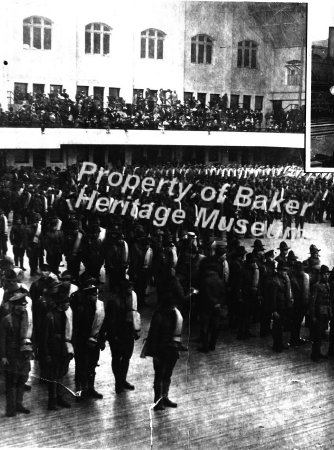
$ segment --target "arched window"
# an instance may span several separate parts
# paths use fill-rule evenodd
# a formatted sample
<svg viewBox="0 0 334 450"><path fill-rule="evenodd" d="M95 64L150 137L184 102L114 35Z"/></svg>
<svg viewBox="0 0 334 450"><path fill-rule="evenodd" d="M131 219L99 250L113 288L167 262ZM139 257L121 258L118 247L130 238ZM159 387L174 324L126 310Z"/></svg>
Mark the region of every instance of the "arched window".
<svg viewBox="0 0 334 450"><path fill-rule="evenodd" d="M110 53L110 43L111 27L105 24L101 23L91 23L85 26L85 54L98 54L105 55Z"/></svg>
<svg viewBox="0 0 334 450"><path fill-rule="evenodd" d="M238 50L237 67L246 68L256 68L257 66L257 44L253 41L246 41L246 40L238 43Z"/></svg>
<svg viewBox="0 0 334 450"><path fill-rule="evenodd" d="M212 54L213 42L211 38L206 35L200 34L191 38L191 63L203 64L212 64Z"/></svg>
<svg viewBox="0 0 334 450"><path fill-rule="evenodd" d="M164 41L166 34L162 31L150 28L141 32L141 58L159 59L163 59L163 49Z"/></svg>
<svg viewBox="0 0 334 450"><path fill-rule="evenodd" d="M46 18L37 16L32 16L23 20L23 42L24 46L31 49L35 49L50 50L51 46L52 21Z"/></svg>

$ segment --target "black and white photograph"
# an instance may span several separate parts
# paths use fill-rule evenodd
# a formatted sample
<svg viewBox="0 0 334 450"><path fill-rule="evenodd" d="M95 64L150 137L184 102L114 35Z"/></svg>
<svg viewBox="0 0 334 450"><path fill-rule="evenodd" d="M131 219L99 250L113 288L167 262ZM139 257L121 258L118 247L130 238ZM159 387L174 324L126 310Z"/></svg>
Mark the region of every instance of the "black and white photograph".
<svg viewBox="0 0 334 450"><path fill-rule="evenodd" d="M1 61L0 105L0 448L143 449L333 449L334 273L333 231L334 223L334 172L306 172L306 140L308 96L309 4L304 2L241 2L164 0L82 1L3 0L0 22ZM326 116L318 106L317 121Z"/></svg>
<svg viewBox="0 0 334 450"><path fill-rule="evenodd" d="M309 35L311 46L311 103L310 107L311 113L311 137L309 157L310 170L315 171L319 169L325 172L327 167L332 172L334 167L334 155L333 151L334 137L334 7L333 2L325 1L321 2L321 7L319 8L315 1L310 4Z"/></svg>

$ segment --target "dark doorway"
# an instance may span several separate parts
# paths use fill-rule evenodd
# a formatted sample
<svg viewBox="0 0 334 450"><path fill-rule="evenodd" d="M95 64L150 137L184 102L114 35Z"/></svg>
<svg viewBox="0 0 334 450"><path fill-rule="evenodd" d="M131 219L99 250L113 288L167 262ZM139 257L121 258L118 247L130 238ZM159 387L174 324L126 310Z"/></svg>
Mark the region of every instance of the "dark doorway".
<svg viewBox="0 0 334 450"><path fill-rule="evenodd" d="M105 163L105 148L103 147L98 147L93 149L93 162L99 166L100 168L100 166L104 167Z"/></svg>
<svg viewBox="0 0 334 450"><path fill-rule="evenodd" d="M39 168L46 167L46 153L45 149L37 149L33 150L33 167L35 168Z"/></svg>
<svg viewBox="0 0 334 450"><path fill-rule="evenodd" d="M280 114L280 113L282 109L282 100L272 100L274 114L275 116Z"/></svg>
<svg viewBox="0 0 334 450"><path fill-rule="evenodd" d="M251 96L249 95L244 95L243 98L243 108L247 110L250 110L251 100Z"/></svg>
<svg viewBox="0 0 334 450"><path fill-rule="evenodd" d="M231 97L230 105L230 109L238 109L239 105L239 95L236 95L232 94Z"/></svg>
<svg viewBox="0 0 334 450"><path fill-rule="evenodd" d="M200 102L204 107L206 103L206 93L198 93L197 96L198 101L200 101Z"/></svg>

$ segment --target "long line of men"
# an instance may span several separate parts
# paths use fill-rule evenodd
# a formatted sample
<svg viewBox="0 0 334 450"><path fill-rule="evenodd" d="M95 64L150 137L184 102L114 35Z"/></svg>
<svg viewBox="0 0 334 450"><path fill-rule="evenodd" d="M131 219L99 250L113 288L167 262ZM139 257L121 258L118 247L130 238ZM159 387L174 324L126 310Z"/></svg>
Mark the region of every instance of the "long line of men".
<svg viewBox="0 0 334 450"><path fill-rule="evenodd" d="M0 253L5 256L9 238L14 249L15 263L22 266L24 254L28 256L32 275L36 272L44 251L48 262L56 272L64 254L71 272L77 278L79 260L90 267L91 275L98 278L98 272L104 261L108 261L109 255L100 255L101 239L106 243L113 239L114 232L122 231L130 248L139 247L131 245L132 241L138 243L139 238L149 238L152 246L159 238L161 228L153 224L154 213L161 207L170 208L172 212L182 208L185 213L185 219L180 225L172 221L172 214L159 220L177 242L182 233L188 231L196 232L202 252L206 252L213 235L218 236L222 233L218 225L221 217L226 217L226 224L243 218L246 224L246 237L251 237L252 224L262 222L268 228L276 219L282 223L283 233L294 224L299 236L303 236L305 222L312 223L328 220L334 227L334 193L333 174L306 174L299 166L231 166L215 165L210 166L163 166L142 168L129 166L119 169L123 176L136 175L142 180L149 177L155 180L157 186L162 179L166 181L157 192L129 189L124 191L121 186L109 187L106 174L97 184L97 174L84 176L78 181L78 168L72 167L62 171L48 168L40 171L14 170L3 173L3 180L0 190ZM210 213L216 208L220 211L214 226L195 225L198 213L203 207ZM240 186L253 191L249 205L240 207L234 203ZM111 213L98 211L95 206L102 196L119 203ZM173 179L182 185L184 195L179 202L177 194L168 190ZM153 204L150 220L138 214L138 205ZM87 209L87 202L77 202L83 187L87 198L97 191L91 208ZM216 197L207 201L201 197L201 192L207 185L216 190ZM293 214L287 214L285 207L289 201L297 201L300 208ZM260 196L267 198L265 207L254 208L254 200ZM229 185L222 201L218 202L221 186ZM14 225L8 233L8 218L12 210ZM278 199L279 207L270 208L273 197ZM148 244L142 239L143 254ZM127 211L123 214L124 203L128 203ZM228 235L232 236L235 232L233 226ZM91 254L87 249L95 249L95 255ZM101 229L108 231L101 235ZM132 256L131 261L139 259Z"/></svg>
<svg viewBox="0 0 334 450"><path fill-rule="evenodd" d="M289 332L289 346L295 347L306 343L300 335L302 322L305 317L312 344L311 359L316 362L334 354L333 310L334 288L334 272L320 262L319 249L314 245L310 245L310 257L301 262L283 240L279 247L279 254L276 258L273 250L266 251L260 239L254 241L252 252L248 253L238 240L227 245L221 241L214 241L211 247L211 254L206 256L199 253L195 235L188 233L176 248L171 239L167 241L156 282L158 299L166 296L171 287L163 282L166 270L172 269L178 288L171 291L175 304L185 319L192 308L191 323L199 326L199 352L214 351L221 329L221 320L227 318L230 328L236 331L236 337L241 340L252 338L253 324L260 322L260 337L272 335L274 352L282 352L287 346L285 331ZM30 360L33 350L39 363L40 379L48 384L48 410L55 410L59 406L67 408L71 406L62 396L62 378L66 375L71 358L75 357L75 382L77 391L83 393L83 397L102 398L102 394L95 390L95 369L98 364L100 353L108 339L111 350L116 393L121 393L125 389L135 389L126 379L135 340L140 329L133 315L137 308L137 297L125 273L117 279L109 278L112 299L109 303L98 299L97 280L87 276L81 278L79 290L72 282L74 277L67 270L56 277L47 264L41 264L41 276L32 283L29 291L19 280L20 272L9 258L3 258L2 263L2 285L0 313L2 318L0 328L0 357L5 372L7 404L6 415L11 416L30 412L22 403L25 384L30 371ZM328 355L322 353L321 348L330 321Z"/></svg>
<svg viewBox="0 0 334 450"><path fill-rule="evenodd" d="M1 205L4 210L0 217L3 266L3 294L1 303L0 352L6 375L7 415L26 411L22 403L24 386L29 374L33 340L41 378L49 381L49 409L69 406L63 397L60 389L62 377L66 374L70 358L74 355L76 366L76 388L87 396L101 398L94 385L96 366L107 335L110 344L116 393L134 387L125 379L138 331L135 318L136 302L142 308L149 283L156 285L158 297L165 297L169 286L164 283L166 267L173 270L180 289L171 293L177 300L177 305L184 318L192 310L192 320L200 325L200 351L207 352L215 349L221 326L221 317L228 318L229 327L237 329L237 339L246 339L252 336L251 323L260 322L260 336L273 335L273 351L280 352L285 348L284 330L291 330L290 344L297 346L303 343L300 334L301 323L306 315L312 341L312 360L322 360L321 341L332 317L333 279L327 266L321 265L318 250L313 244L310 248L310 257L302 263L282 240L276 260L273 251L266 252L261 241L255 239L252 252L247 254L235 233L215 236L215 230L195 229L189 220L182 228L168 222L162 230L149 222L116 213L108 216L73 207L72 198L80 187L75 185L75 170L71 169L61 173L55 173L50 169L29 178L35 184L26 186L25 171L10 172L7 186L3 186ZM325 210L332 221L331 203L327 201L333 193L332 177L307 177L296 167L291 168L295 175L287 176L285 167L269 168L234 167L228 168L180 168L127 169L144 177L150 174L157 178L179 176L182 181L203 186L210 180L218 188L225 182L261 188L266 183L272 183L286 192L306 186L313 201L313 219L322 222ZM113 301L104 308L97 297L99 279L103 264ZM31 286L29 294L20 281L20 272L15 266L24 271L24 255L26 251L32 276L42 274ZM8 237L13 248L14 260L8 265L7 249ZM167 202L167 191L151 198L157 201ZM13 359L7 357L9 339L13 339ZM95 177L85 177L82 183L96 186ZM23 208L16 207L22 195L29 200ZM332 325L330 335L329 355L334 353ZM8 213L13 210L13 226L8 229ZM60 193L58 205L53 205L60 190L59 179L65 192ZM65 257L66 272L58 278ZM41 192L52 178L52 189ZM107 185L101 183L101 193L105 193ZM111 195L122 194L115 189Z"/></svg>

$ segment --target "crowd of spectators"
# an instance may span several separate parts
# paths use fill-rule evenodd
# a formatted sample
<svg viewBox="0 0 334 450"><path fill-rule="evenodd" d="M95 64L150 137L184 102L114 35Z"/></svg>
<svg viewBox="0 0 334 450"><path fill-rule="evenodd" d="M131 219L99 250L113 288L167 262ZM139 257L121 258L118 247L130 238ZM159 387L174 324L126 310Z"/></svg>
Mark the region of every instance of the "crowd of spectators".
<svg viewBox="0 0 334 450"><path fill-rule="evenodd" d="M14 105L5 112L0 106L0 126L11 127L41 127L43 131L48 127L91 128L114 129L183 130L277 132L296 132L300 133L305 131L305 113L304 108L296 108L285 111L281 110L269 113L264 116L260 110L228 107L228 96L225 94L215 101L205 104L193 97L181 102L176 92L172 90L153 92L147 89L144 94L140 91L136 91L132 104L126 103L123 98L108 97L108 103L105 108L102 99L87 95L83 92L78 92L74 100L70 99L65 89L60 93L51 93L47 95L42 93L24 94L18 90L14 92Z"/></svg>

